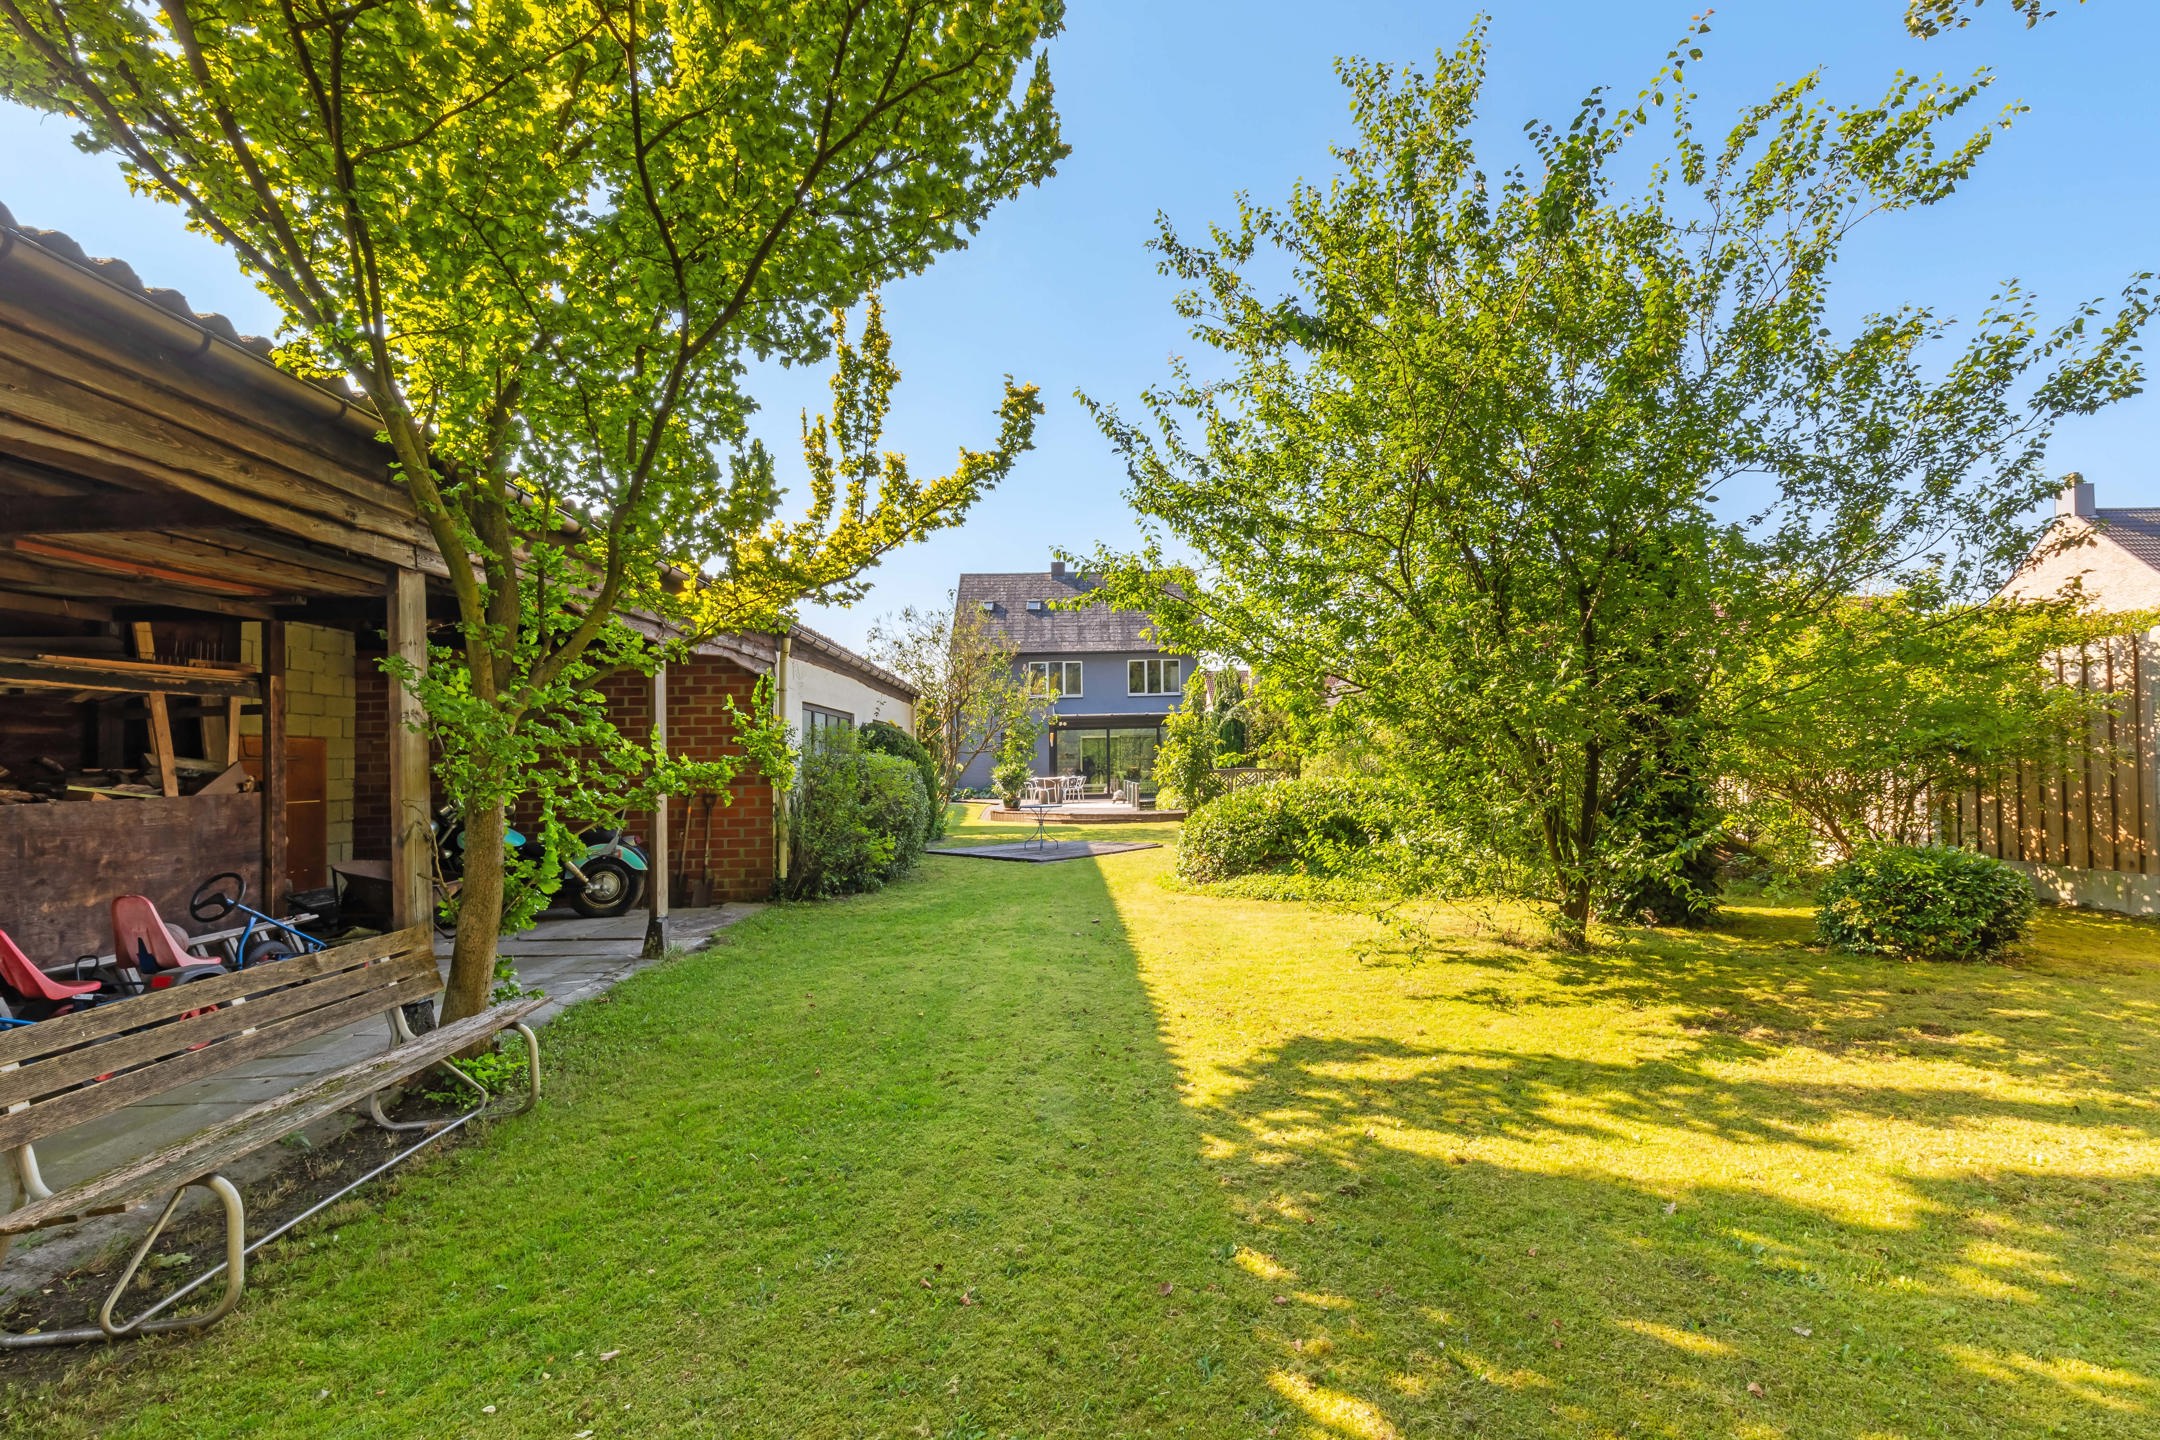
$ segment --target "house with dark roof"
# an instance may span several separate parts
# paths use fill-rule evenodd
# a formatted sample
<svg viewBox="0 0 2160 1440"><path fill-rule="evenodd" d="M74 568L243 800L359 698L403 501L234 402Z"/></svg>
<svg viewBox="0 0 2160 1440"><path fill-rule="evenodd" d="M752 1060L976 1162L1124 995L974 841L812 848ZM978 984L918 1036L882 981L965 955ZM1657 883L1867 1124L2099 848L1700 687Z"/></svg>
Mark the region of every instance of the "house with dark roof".
<svg viewBox="0 0 2160 1440"><path fill-rule="evenodd" d="M1125 780L1151 779L1164 716L1177 706L1191 663L1158 647L1145 613L1113 609L1105 601L1083 602L1096 583L1055 561L1047 572L962 574L955 593L956 614L977 613L1016 651L1015 671L1050 697L1052 712L1048 733L1038 742L1034 774L1084 775L1093 790ZM985 755L969 766L959 781L965 787L988 787L995 759Z"/></svg>

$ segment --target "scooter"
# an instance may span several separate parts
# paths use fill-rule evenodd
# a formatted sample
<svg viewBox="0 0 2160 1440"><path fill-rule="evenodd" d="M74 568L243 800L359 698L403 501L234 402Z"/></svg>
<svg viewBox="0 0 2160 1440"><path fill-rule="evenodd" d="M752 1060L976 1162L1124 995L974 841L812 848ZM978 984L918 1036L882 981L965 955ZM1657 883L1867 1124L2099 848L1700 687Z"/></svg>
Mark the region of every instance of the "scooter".
<svg viewBox="0 0 2160 1440"><path fill-rule="evenodd" d="M597 827L584 831L578 838L586 848L581 856L565 856L555 895L584 916L603 919L628 913L643 896L649 866L640 839L617 827ZM454 806L444 806L435 818L436 857L440 879L447 890L454 891L463 879L466 830L461 816ZM537 864L544 858L543 847L512 827L504 833L507 849L528 863Z"/></svg>

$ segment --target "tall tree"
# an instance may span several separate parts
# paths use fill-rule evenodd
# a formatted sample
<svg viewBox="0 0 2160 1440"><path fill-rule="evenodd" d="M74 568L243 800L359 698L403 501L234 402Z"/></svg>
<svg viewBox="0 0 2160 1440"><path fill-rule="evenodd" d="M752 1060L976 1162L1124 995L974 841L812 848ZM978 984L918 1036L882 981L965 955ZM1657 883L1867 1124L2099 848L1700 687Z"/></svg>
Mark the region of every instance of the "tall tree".
<svg viewBox="0 0 2160 1440"><path fill-rule="evenodd" d="M1930 38L1967 25L1987 0L1908 0L1905 22L1911 32L1924 38ZM2056 14L2050 0L2007 0L2007 8L2031 28Z"/></svg>
<svg viewBox="0 0 2160 1440"><path fill-rule="evenodd" d="M1327 185L1299 184L1282 210L1241 202L1237 221L1192 244L1164 225L1156 245L1215 379L1184 367L1143 397L1152 425L1090 402L1126 461L1151 540L1136 556L1102 558L1119 603L1147 607L1172 649L1238 655L1395 735L1461 835L1536 865L1562 938L1580 944L1616 846L1614 815L1655 813L1644 792L1697 785L1744 660L1838 596L1890 587L1923 568L1960 596L1983 591L2027 551L2030 507L2053 488L2041 460L2057 420L2133 392L2143 379L2133 343L2150 307L2141 281L2107 314L2096 303L2043 330L2023 292L2009 285L1969 328L1917 306L1841 323L1830 285L1839 253L1856 226L1943 200L1987 151L1993 124L1948 133L1986 88L1900 78L1878 104L1829 104L1812 75L1779 87L1714 142L1698 139L1685 73L1701 56L1693 31L1633 103L1593 94L1566 124L1528 126L1532 165L1488 172L1471 134L1486 65L1483 23L1430 74L1344 62L1357 133ZM1199 558L1186 574L1162 565L1167 541Z"/></svg>
<svg viewBox="0 0 2160 1440"><path fill-rule="evenodd" d="M907 608L877 623L870 635L871 654L917 689L916 737L932 749L940 774L939 806L953 793L963 772L980 758L997 753L1008 732L1026 725L1041 701L1030 695L1016 668L1017 653L1003 635L981 612L959 608L949 594L944 606L930 609Z"/></svg>
<svg viewBox="0 0 2160 1440"><path fill-rule="evenodd" d="M135 187L185 207L192 225L229 247L287 318L286 365L355 384L378 414L400 478L446 563L462 632L422 698L462 759L444 772L469 826L470 862L445 1014L455 1017L485 1004L502 889L501 839L532 733L596 663L651 663L615 618L634 608L689 636L773 623L802 597L850 598L879 556L957 518L1030 441L1037 400L1008 380L995 445L924 481L874 445L893 374L875 321L841 368L837 412L805 434L813 469L807 513L784 521L771 457L746 434L745 358L814 363L830 351L829 314L964 242L996 203L1048 175L1062 152L1042 44L1062 23L1059 0L769 0L719 7L664 0L516 0L475 9L397 0L0 1L0 95L73 119L84 148L114 155Z"/></svg>

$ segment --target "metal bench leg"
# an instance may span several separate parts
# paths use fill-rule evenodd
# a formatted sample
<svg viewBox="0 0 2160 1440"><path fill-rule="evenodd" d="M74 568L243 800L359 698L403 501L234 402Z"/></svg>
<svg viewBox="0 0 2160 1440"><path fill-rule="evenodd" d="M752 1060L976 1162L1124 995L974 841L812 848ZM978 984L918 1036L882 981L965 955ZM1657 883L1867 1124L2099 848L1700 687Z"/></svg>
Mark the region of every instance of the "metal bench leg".
<svg viewBox="0 0 2160 1440"><path fill-rule="evenodd" d="M142 1334L209 1327L226 1316L238 1304L245 1282L246 1254L244 1205L238 1189L222 1175L209 1175L176 1189L108 1294L98 1313L98 1328L104 1337L116 1340ZM177 1292L132 1321L116 1322L112 1316L115 1308L178 1206L186 1190L197 1184L212 1191L222 1202L226 1219L225 1289L217 1304L201 1314L155 1319L150 1318L186 1292Z"/></svg>
<svg viewBox="0 0 2160 1440"><path fill-rule="evenodd" d="M236 1307L245 1283L245 1210L239 1191L223 1175L209 1175L176 1189L109 1291L98 1313L97 1324L28 1334L0 1332L0 1349L22 1349L121 1339L161 1332L206 1328L220 1321ZM158 1238L169 1223L187 1189L199 1185L214 1192L222 1203L226 1218L226 1263L174 1292L131 1321L116 1321L112 1314ZM157 1315L221 1271L226 1275L226 1287L216 1306L199 1314L156 1319ZM0 1242L0 1258L5 1256L6 1246Z"/></svg>

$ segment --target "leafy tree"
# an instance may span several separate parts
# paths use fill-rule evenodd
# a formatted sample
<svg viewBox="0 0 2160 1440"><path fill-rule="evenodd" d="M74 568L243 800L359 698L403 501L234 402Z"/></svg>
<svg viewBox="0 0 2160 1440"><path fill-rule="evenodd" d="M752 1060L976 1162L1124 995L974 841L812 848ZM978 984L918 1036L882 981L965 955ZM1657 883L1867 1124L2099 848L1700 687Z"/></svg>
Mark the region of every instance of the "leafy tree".
<svg viewBox="0 0 2160 1440"><path fill-rule="evenodd" d="M951 796L962 773L984 755L997 755L1008 733L1027 729L1026 749L1030 757L1037 730L1030 728L1046 698L1030 694L1016 667L1016 653L999 629L978 611L959 609L949 594L945 606L933 609L908 608L879 622L869 635L871 654L917 689L916 733L937 760L939 797Z"/></svg>
<svg viewBox="0 0 2160 1440"><path fill-rule="evenodd" d="M1153 776L1164 803L1195 810L1222 792L1217 769L1242 762L1253 731L1247 714L1253 704L1235 667L1218 669L1195 669L1186 681L1179 706L1164 716L1162 741L1156 755Z"/></svg>
<svg viewBox="0 0 2160 1440"><path fill-rule="evenodd" d="M1007 382L993 448L963 452L950 475L920 480L875 444L895 376L874 305L857 350L840 354L834 414L804 428L812 475L806 512L784 521L771 456L746 436L745 357L814 363L833 346L827 315L965 242L993 205L1047 175L1062 152L1041 45L1062 24L1059 0L760 0L720 8L634 0L444 7L409 1L0 1L0 95L72 119L85 149L113 154L137 189L184 206L192 225L228 246L286 316L288 367L354 384L379 416L399 477L443 559L461 629L421 692L452 758L443 786L464 809L472 849L445 1013L454 1018L485 1004L501 898L504 804L543 773L544 730L599 663L650 666L657 656L617 626L625 608L656 616L674 637L773 625L800 598L852 599L881 555L957 518L1031 440L1036 396Z"/></svg>
<svg viewBox="0 0 2160 1440"><path fill-rule="evenodd" d="M1215 379L1179 363L1169 383L1144 393L1150 425L1089 402L1124 458L1150 535L1138 554L1100 559L1119 603L1147 608L1170 647L1238 656L1301 685L1338 720L1396 736L1449 828L1535 871L1564 941L1581 944L1616 838L1611 817L1665 777L1699 773L1738 696L1731 677L1838 596L1891 588L1919 569L1939 575L1953 597L1981 593L2028 550L2031 507L2053 488L2042 459L2056 422L2136 391L2143 378L2133 342L2150 309L2140 281L2110 313L2091 303L2049 329L2011 284L1968 329L1917 306L1840 322L1830 286L1839 252L1857 226L1945 199L1974 170L1996 127L1950 134L1986 88L1899 78L1879 103L1840 107L1821 98L1814 75L1778 87L1714 142L1698 139L1685 71L1700 57L1695 30L1632 104L1593 94L1566 124L1527 127L1534 166L1487 170L1470 133L1486 64L1483 24L1429 75L1344 62L1357 133L1327 185L1299 184L1281 210L1242 201L1236 221L1194 244L1164 225L1156 245ZM1198 563L1165 564L1172 540Z"/></svg>
<svg viewBox="0 0 2160 1440"><path fill-rule="evenodd" d="M1804 818L1819 842L1845 860L1872 844L1914 845L1929 840L1940 800L2022 762L2049 763L2090 733L2090 723L2111 698L2062 681L2061 661L2074 676L2091 642L2147 627L2153 617L2086 615L2076 601L2000 602L1970 608L1946 607L1924 588L1841 600L1755 657L1744 685L1764 700L1736 712L1730 769L1743 791L1778 802Z"/></svg>
<svg viewBox="0 0 2160 1440"><path fill-rule="evenodd" d="M1962 28L1970 23L1973 13L1985 5L1985 0L1909 0L1904 23L1911 32L1924 38L1932 38L1949 30ZM2022 19L2028 29L2058 13L2050 5L2050 0L2008 0L2008 8Z"/></svg>

